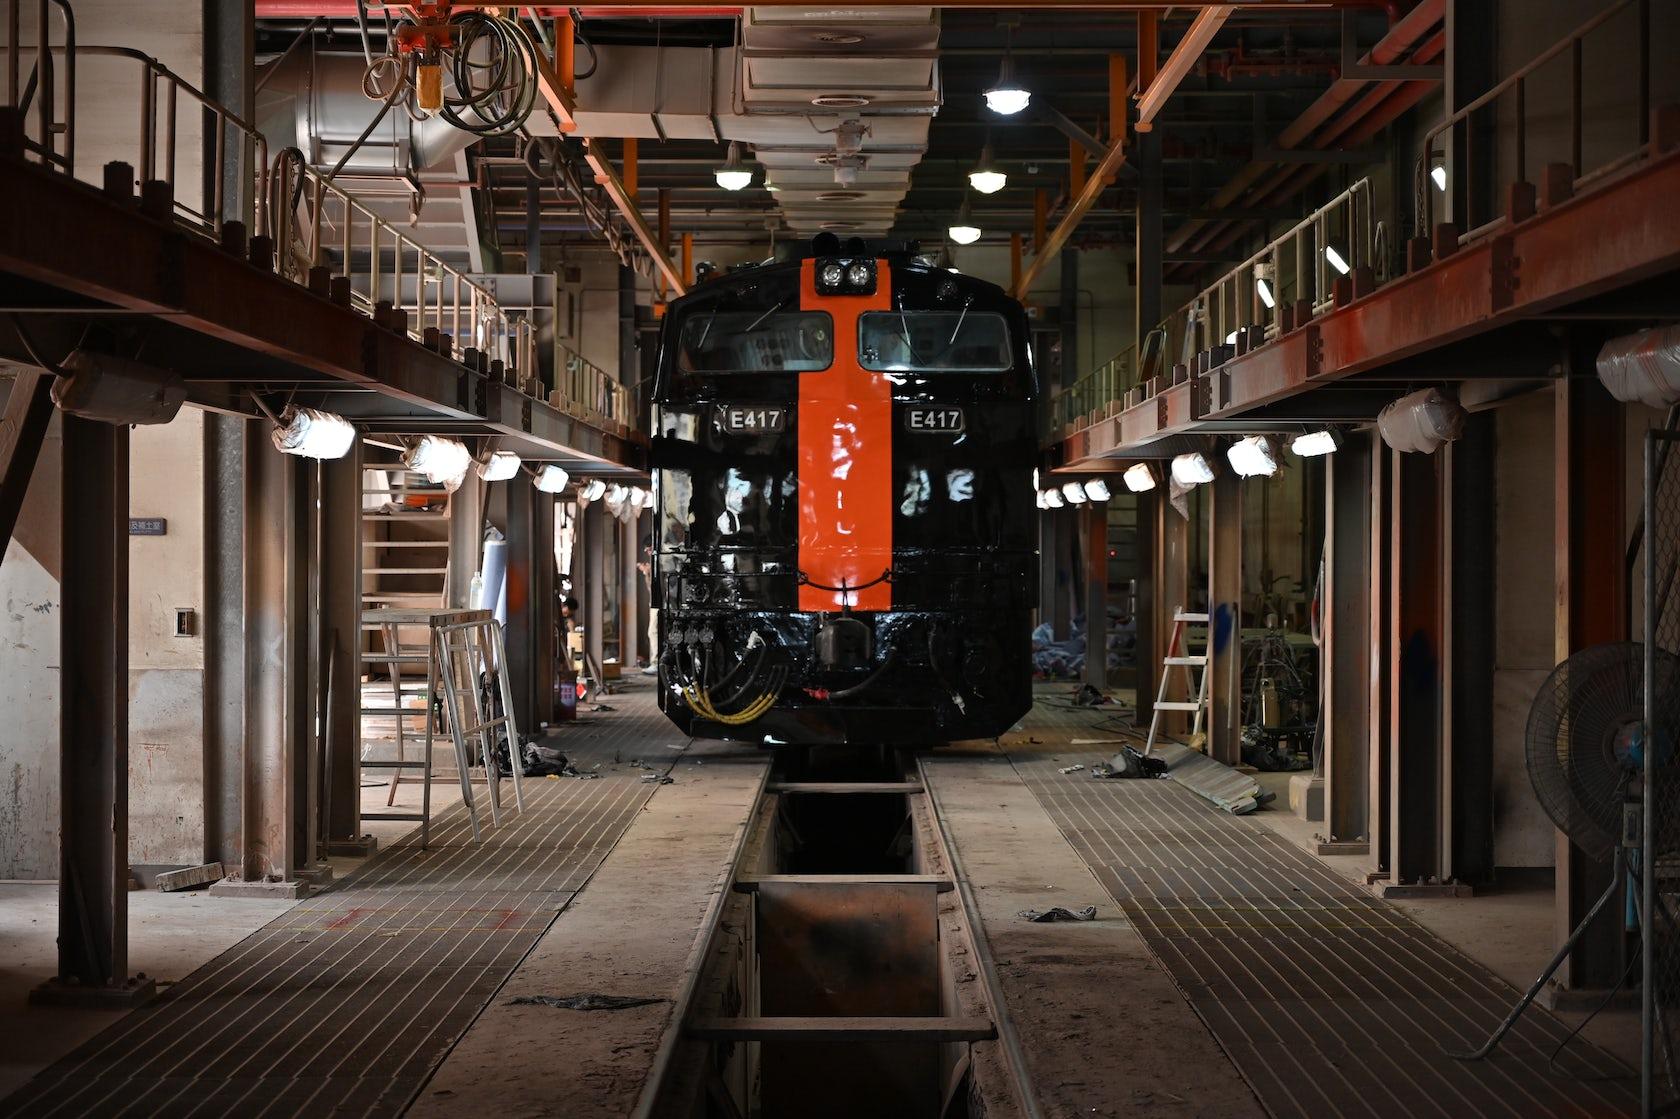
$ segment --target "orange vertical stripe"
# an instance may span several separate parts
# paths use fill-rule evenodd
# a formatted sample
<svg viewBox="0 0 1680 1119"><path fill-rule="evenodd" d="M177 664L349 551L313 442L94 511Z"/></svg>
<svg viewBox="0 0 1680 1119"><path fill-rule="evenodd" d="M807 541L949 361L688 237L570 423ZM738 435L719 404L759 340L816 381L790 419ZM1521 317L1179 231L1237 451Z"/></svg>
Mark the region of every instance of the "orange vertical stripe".
<svg viewBox="0 0 1680 1119"><path fill-rule="evenodd" d="M799 373L798 434L799 568L811 582L831 587L869 587L850 593L850 605L859 610L889 610L892 604L891 585L879 579L892 565L892 386L884 374L862 370L857 355L858 319L863 312L891 309L890 276L885 261L877 261L878 283L874 296L818 297L815 286L815 260L807 259L801 266L801 308L828 310L833 317L834 359L828 371ZM838 611L841 594L806 584L799 587L798 608L803 611Z"/></svg>

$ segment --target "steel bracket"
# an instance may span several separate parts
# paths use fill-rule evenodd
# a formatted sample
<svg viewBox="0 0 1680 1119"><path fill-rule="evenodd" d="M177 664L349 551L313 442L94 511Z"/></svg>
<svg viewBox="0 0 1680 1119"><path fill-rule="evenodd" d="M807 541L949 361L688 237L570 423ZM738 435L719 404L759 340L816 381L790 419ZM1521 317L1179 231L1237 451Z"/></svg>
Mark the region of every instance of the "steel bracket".
<svg viewBox="0 0 1680 1119"><path fill-rule="evenodd" d="M1512 238L1508 233L1495 236L1490 246L1489 275L1491 308L1496 311L1507 309L1515 303L1516 292L1520 284L1519 275L1521 260L1514 252Z"/></svg>
<svg viewBox="0 0 1680 1119"><path fill-rule="evenodd" d="M1324 371L1324 345L1321 325L1315 322L1307 325L1304 332L1305 340L1306 375L1309 380L1320 376Z"/></svg>

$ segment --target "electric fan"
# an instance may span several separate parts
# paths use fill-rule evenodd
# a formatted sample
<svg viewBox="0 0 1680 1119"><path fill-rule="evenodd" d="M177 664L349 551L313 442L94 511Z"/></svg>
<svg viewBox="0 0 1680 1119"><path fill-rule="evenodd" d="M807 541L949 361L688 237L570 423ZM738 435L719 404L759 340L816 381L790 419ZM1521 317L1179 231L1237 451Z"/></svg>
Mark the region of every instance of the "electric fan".
<svg viewBox="0 0 1680 1119"><path fill-rule="evenodd" d="M1666 789L1674 777L1672 743L1666 741L1680 718L1680 659L1659 650L1654 661L1653 716L1658 735L1647 732L1644 707L1644 645L1630 641L1597 645L1576 653L1557 666L1542 685L1531 707L1525 738L1527 768L1536 796L1554 823L1587 855L1601 861L1637 844L1623 837L1638 837L1638 828L1624 823L1629 805L1637 806L1647 747L1653 749L1658 779ZM1609 884L1547 966L1484 1045L1472 1053L1449 1053L1457 1059L1476 1060L1491 1053L1561 964L1585 930L1614 896L1622 881L1621 867L1637 875L1636 861L1621 858ZM1677 829L1665 820L1655 839L1659 856L1676 848Z"/></svg>

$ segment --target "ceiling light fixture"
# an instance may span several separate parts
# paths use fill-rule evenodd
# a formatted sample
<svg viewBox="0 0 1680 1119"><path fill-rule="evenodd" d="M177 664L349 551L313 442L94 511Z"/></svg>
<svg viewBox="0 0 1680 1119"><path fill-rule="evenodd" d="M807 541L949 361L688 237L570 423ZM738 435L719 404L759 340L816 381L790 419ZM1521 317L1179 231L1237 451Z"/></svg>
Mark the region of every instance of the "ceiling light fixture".
<svg viewBox="0 0 1680 1119"><path fill-rule="evenodd" d="M426 434L404 452L403 461L405 466L423 475L433 484L457 484L465 475L472 462L471 454L465 444L457 440Z"/></svg>
<svg viewBox="0 0 1680 1119"><path fill-rule="evenodd" d="M569 475L563 468L555 464L550 463L538 467L533 478L533 484L540 491L547 493L559 493L564 490L569 480Z"/></svg>
<svg viewBox="0 0 1680 1119"><path fill-rule="evenodd" d="M580 491L580 497L586 502L596 501L602 498L606 492L606 484L604 480L596 478L583 485Z"/></svg>
<svg viewBox="0 0 1680 1119"><path fill-rule="evenodd" d="M1093 502L1103 502L1109 500L1111 496L1111 492L1106 482L1102 479L1094 479L1084 483L1084 491L1088 499Z"/></svg>
<svg viewBox="0 0 1680 1119"><path fill-rule="evenodd" d="M732 140L729 144L725 163L714 172L717 184L725 190L738 191L750 185L754 173L745 166L742 157L740 143Z"/></svg>
<svg viewBox="0 0 1680 1119"><path fill-rule="evenodd" d="M973 188L980 193L989 195L1000 191L1007 183L1007 175L996 163L991 144L989 140L983 146L978 165L968 174L968 181Z"/></svg>
<svg viewBox="0 0 1680 1119"><path fill-rule="evenodd" d="M491 482L506 480L515 476L520 469L521 459L516 453L505 451L494 451L488 459L478 464L478 472L482 481Z"/></svg>
<svg viewBox="0 0 1680 1119"><path fill-rule="evenodd" d="M1001 115L1014 115L1028 107L1032 94L1016 79L1011 46L1007 44L997 80L985 90L983 95L988 109Z"/></svg>
<svg viewBox="0 0 1680 1119"><path fill-rule="evenodd" d="M1141 493L1149 491L1155 488L1157 484L1157 478L1154 469L1147 463L1139 462L1128 468L1123 475L1123 481L1129 491L1133 493Z"/></svg>
<svg viewBox="0 0 1680 1119"><path fill-rule="evenodd" d="M313 408L288 406L281 414L271 436L275 447L283 453L317 459L338 459L347 454L357 436L356 428L341 416Z"/></svg>
<svg viewBox="0 0 1680 1119"><path fill-rule="evenodd" d="M956 217L948 228L948 235L950 240L960 245L967 245L976 242L982 235L982 231L974 222L969 201L965 199Z"/></svg>
<svg viewBox="0 0 1680 1119"><path fill-rule="evenodd" d="M1083 485L1075 480L1063 484L1061 490L1067 501L1074 505L1085 504L1087 497Z"/></svg>
<svg viewBox="0 0 1680 1119"><path fill-rule="evenodd" d="M1335 452L1339 445L1338 435L1331 429L1323 429L1297 435L1290 444L1290 451L1300 457L1315 457Z"/></svg>
<svg viewBox="0 0 1680 1119"><path fill-rule="evenodd" d="M1269 439L1262 435L1251 435L1238 440L1227 449L1227 458L1234 471L1241 477L1271 477L1279 469L1274 450Z"/></svg>
<svg viewBox="0 0 1680 1119"><path fill-rule="evenodd" d="M1348 263L1334 246L1327 244L1324 249L1324 254L1330 265L1343 275L1347 275L1351 269Z"/></svg>
<svg viewBox="0 0 1680 1119"><path fill-rule="evenodd" d="M1447 189L1448 175L1444 163L1438 163L1430 170L1430 176L1437 190L1444 193Z"/></svg>
<svg viewBox="0 0 1680 1119"><path fill-rule="evenodd" d="M1064 500L1061 491L1053 488L1042 491L1041 495L1043 499L1045 507L1051 509L1058 509L1064 507Z"/></svg>
<svg viewBox="0 0 1680 1119"><path fill-rule="evenodd" d="M1172 460L1171 469L1173 480L1182 486L1191 487L1213 481L1214 475L1213 469L1203 454L1194 452L1177 456Z"/></svg>

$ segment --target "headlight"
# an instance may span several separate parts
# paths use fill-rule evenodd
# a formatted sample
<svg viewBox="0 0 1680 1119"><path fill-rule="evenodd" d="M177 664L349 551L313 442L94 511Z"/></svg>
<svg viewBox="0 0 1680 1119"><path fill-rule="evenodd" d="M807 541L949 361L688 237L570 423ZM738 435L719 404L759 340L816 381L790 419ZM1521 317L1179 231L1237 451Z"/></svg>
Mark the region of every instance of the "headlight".
<svg viewBox="0 0 1680 1119"><path fill-rule="evenodd" d="M872 263L864 261L858 261L851 264L846 272L846 279L849 285L856 289L862 289L867 287L872 283L874 276L874 267Z"/></svg>
<svg viewBox="0 0 1680 1119"><path fill-rule="evenodd" d="M845 275L845 268L838 262L829 262L822 265L819 272L819 278L823 287L830 289L838 288L843 282Z"/></svg>

